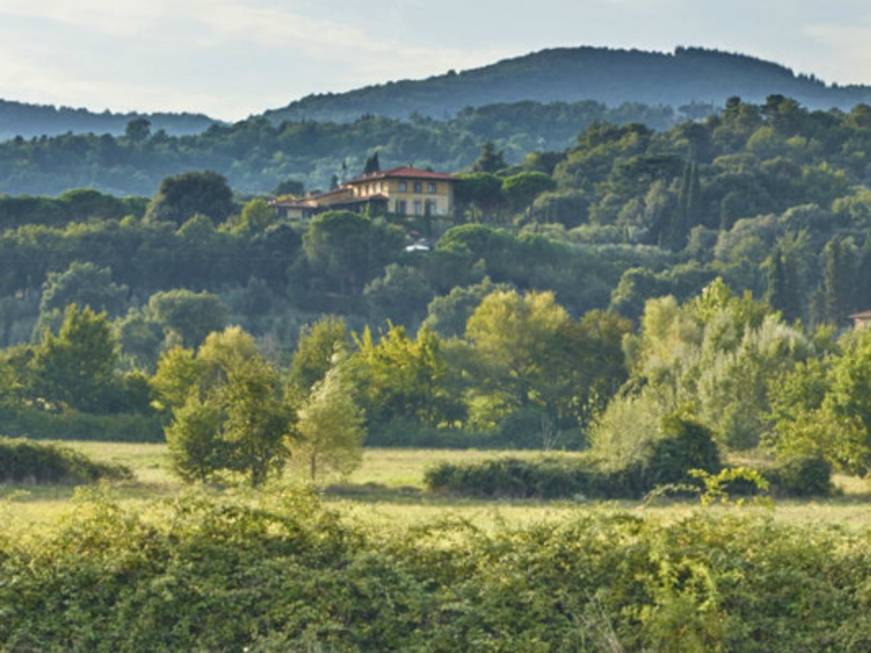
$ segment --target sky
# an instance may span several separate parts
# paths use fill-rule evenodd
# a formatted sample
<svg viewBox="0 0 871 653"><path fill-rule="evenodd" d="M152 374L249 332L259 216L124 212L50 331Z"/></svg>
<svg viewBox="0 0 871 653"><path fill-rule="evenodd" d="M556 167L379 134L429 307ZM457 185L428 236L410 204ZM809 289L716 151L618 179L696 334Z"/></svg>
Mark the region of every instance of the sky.
<svg viewBox="0 0 871 653"><path fill-rule="evenodd" d="M590 45L671 51L678 45L714 47L770 59L831 82L871 84L871 2L863 0L507 0L0 0L0 98L113 111L194 111L230 121L284 105L309 93L345 90L396 79L417 78L478 66L548 47Z"/></svg>

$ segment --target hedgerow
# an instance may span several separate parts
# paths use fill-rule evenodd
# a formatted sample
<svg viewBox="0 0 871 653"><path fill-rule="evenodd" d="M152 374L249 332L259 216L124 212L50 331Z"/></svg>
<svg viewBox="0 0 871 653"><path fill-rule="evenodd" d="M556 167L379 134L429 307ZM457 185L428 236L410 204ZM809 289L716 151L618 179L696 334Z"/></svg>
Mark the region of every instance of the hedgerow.
<svg viewBox="0 0 871 653"><path fill-rule="evenodd" d="M97 496L77 504L76 512L54 531L18 540L0 537L0 649L11 651L482 651L819 651L862 652L871 646L868 588L871 583L871 532L852 535L842 529L789 527L757 512L732 512L718 518L701 511L671 521L600 511L583 511L559 524L480 531L465 522L444 521L412 529L371 531L345 524L310 497L293 493L240 498L190 495L132 514Z"/></svg>
<svg viewBox="0 0 871 653"><path fill-rule="evenodd" d="M133 477L130 470L125 467L94 462L84 455L71 449L50 444L32 442L22 439L16 439L0 436L0 483L88 483L103 479L121 480Z"/></svg>
<svg viewBox="0 0 871 653"><path fill-rule="evenodd" d="M59 413L51 413L29 408L0 406L0 421L6 434L34 439L85 440L94 440L124 442L164 442L163 423L158 416L132 414L102 415L90 414L69 410Z"/></svg>

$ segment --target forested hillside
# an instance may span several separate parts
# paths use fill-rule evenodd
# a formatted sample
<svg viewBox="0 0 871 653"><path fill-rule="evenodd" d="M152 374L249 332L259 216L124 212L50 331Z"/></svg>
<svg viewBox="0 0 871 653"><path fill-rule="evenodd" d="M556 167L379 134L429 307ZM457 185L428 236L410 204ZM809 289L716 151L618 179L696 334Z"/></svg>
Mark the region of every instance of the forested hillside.
<svg viewBox="0 0 871 653"><path fill-rule="evenodd" d="M98 113L82 108L58 107L51 105L40 105L0 99L0 141L20 136L26 138L57 135L71 132L122 135L129 121L143 119L149 121L154 132L162 130L171 135L179 135L199 133L217 121L202 114L180 113L115 113L107 111Z"/></svg>
<svg viewBox="0 0 871 653"><path fill-rule="evenodd" d="M140 121L132 122L124 135L66 134L50 138L16 139L0 144L0 192L48 195L83 186L117 194L151 195L163 177L192 169L212 169L226 176L235 190L248 193L268 192L290 177L303 181L308 188L327 188L333 175L340 177L360 171L367 156L377 151L385 166L413 164L448 171L463 169L472 162L484 141L495 141L510 161L519 162L527 152L539 149L565 149L579 132L595 122L643 123L660 130L674 125L679 114L670 108L627 104L611 109L594 102L544 104L525 102L466 110L447 122L422 117L406 121L374 116L362 117L350 124L306 122L273 123L261 117L230 125L214 125L202 134L177 137L150 128Z"/></svg>
<svg viewBox="0 0 871 653"><path fill-rule="evenodd" d="M305 222L287 222L260 197L242 202L218 173L190 173L166 179L149 202L80 191L53 198L0 197L0 337L8 348L0 360L0 390L5 406L7 430L53 432L50 424L19 421L38 405L104 415L133 413L154 426L185 398L172 380L202 355L204 365L232 342L287 366L302 332L317 341L298 371L304 389L328 366L334 346L346 353L372 441L481 442L586 444L590 419L602 417L619 437L691 401L700 419L729 447L754 446L773 433L773 424L797 415L786 408L779 417L766 383L789 373L816 374L820 396L830 375L849 365L858 344L835 340L853 311L871 306L871 161L871 110L863 105L848 113L810 111L780 95L758 105L730 99L722 114L657 132L642 125L591 124L566 151L532 153L516 166L506 163L497 148L488 145L458 180L455 216L439 221L330 211ZM77 347L96 343L100 351L80 350L97 367L81 377L68 365ZM855 469L871 463L869 452L829 452L832 462ZM63 433L90 433L93 426L63 420ZM406 249L423 236L431 238L432 249ZM808 415L825 406L807 396ZM310 325L327 313L335 316L315 329ZM124 432L131 438L139 423L125 423ZM163 395L163 413L151 400ZM373 117L372 127L391 122Z"/></svg>
<svg viewBox="0 0 871 653"><path fill-rule="evenodd" d="M762 102L770 93L787 95L812 108L826 109L836 107L847 110L857 103L871 101L871 89L861 86L841 87L828 85L812 76L798 75L786 67L749 56L699 48L678 48L672 53L588 47L545 50L459 73L453 71L423 80L406 80L371 86L345 93L313 95L264 114L272 121L297 120L353 121L365 113L404 118L416 113L439 118L450 116L464 108L502 102L533 100L542 102L592 100L614 106L629 102L676 107L689 104L722 104L730 96L738 95L752 102Z"/></svg>

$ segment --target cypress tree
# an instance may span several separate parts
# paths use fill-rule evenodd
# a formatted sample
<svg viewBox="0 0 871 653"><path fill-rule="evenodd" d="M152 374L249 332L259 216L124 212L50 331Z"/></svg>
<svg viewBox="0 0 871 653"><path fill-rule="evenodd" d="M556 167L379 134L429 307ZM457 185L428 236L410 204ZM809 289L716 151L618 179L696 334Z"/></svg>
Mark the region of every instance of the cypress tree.
<svg viewBox="0 0 871 653"><path fill-rule="evenodd" d="M771 307L785 314L784 307L786 303L787 284L783 261L783 257L780 251L775 251L766 262L766 288L765 299Z"/></svg>
<svg viewBox="0 0 871 653"><path fill-rule="evenodd" d="M379 155L377 151L374 154L367 158L364 168L363 173L365 175L377 173L381 170L380 166Z"/></svg>

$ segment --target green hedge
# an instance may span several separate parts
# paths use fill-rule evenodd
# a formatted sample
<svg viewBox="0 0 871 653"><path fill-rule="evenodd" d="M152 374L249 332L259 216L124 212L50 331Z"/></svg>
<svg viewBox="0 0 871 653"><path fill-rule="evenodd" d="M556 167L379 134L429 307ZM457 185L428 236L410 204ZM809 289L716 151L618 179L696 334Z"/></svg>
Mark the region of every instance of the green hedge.
<svg viewBox="0 0 871 653"><path fill-rule="evenodd" d="M65 447L4 437L0 437L0 483L64 483L75 484L92 482L102 479L110 479L119 480L132 478L132 471L122 466L96 463L80 453Z"/></svg>
<svg viewBox="0 0 871 653"><path fill-rule="evenodd" d="M661 458L654 459L650 464L611 470L597 464L592 458L547 456L535 459L500 458L476 463L443 463L425 471L425 484L431 492L479 498L559 499L566 498L615 499L639 499L659 485L676 483L697 484L688 474L692 466L680 468L664 466ZM816 458L802 458L781 463L774 467L758 470L770 484L770 491L777 496L808 497L832 495L831 468L826 462ZM738 495L753 494L757 489L739 480L729 487L729 492ZM709 467L705 471L714 472L719 468Z"/></svg>
<svg viewBox="0 0 871 653"><path fill-rule="evenodd" d="M549 499L579 497L599 498L636 497L641 491L630 474L602 472L595 464L588 461L561 457L543 457L539 459L504 458L468 464L443 463L425 471L425 482L428 489L433 492L484 498L528 498Z"/></svg>
<svg viewBox="0 0 871 653"><path fill-rule="evenodd" d="M401 532L353 525L298 496L262 496L258 499L183 497L152 512L146 505L127 513L110 503L79 504L79 512L54 531L23 538L0 537L0 650L109 652L196 651L453 652L457 651L710 652L766 653L773 651L863 653L871 649L871 612L867 609L871 576L871 533L804 525L791 527L766 517L735 514L717 517L695 511L689 516L663 520L624 513L584 512L562 521L512 530L502 525L482 533L466 523L444 522Z"/></svg>
<svg viewBox="0 0 871 653"><path fill-rule="evenodd" d="M164 442L163 427L161 420L156 417L137 414L96 415L69 411L61 413L53 413L32 409L0 407L0 430L9 435L36 439L91 440L128 442Z"/></svg>

